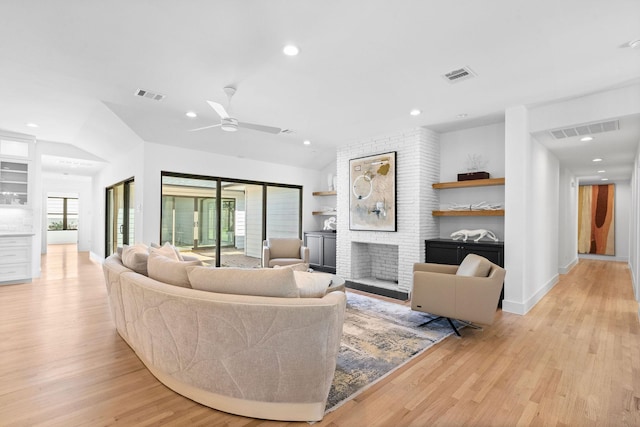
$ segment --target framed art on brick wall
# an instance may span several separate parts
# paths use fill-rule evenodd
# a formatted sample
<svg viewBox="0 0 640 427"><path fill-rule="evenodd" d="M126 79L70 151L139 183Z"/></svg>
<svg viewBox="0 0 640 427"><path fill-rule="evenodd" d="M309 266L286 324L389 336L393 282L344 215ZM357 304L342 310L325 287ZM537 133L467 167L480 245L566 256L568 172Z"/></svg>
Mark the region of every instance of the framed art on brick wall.
<svg viewBox="0 0 640 427"><path fill-rule="evenodd" d="M350 172L350 191L349 218L350 230L385 231L396 231L396 151L349 160Z"/></svg>

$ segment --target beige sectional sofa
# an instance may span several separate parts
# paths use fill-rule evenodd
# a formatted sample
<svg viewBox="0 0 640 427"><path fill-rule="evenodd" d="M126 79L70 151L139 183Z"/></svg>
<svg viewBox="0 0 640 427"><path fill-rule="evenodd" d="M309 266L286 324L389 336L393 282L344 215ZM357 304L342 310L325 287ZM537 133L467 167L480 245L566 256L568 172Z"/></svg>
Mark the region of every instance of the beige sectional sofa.
<svg viewBox="0 0 640 427"><path fill-rule="evenodd" d="M257 296L248 294L252 285L241 286L243 294L230 293L228 277L232 270L218 269L216 277L206 275L215 269L194 266L184 261L178 266L184 274L209 290L193 289L183 284L173 285L149 277L125 267L119 254L113 254L105 260L103 267L111 310L117 331L155 377L171 389L197 402L222 411L255 418L292 421L313 421L322 419L334 374L344 318L346 299L344 292L332 292L322 297L304 298L289 290L287 296ZM270 274L294 274L291 270L284 273L269 268ZM243 276L243 280L254 280L257 276ZM155 266L148 273L162 270ZM217 287L212 281L225 282ZM278 289L272 283L266 289Z"/></svg>

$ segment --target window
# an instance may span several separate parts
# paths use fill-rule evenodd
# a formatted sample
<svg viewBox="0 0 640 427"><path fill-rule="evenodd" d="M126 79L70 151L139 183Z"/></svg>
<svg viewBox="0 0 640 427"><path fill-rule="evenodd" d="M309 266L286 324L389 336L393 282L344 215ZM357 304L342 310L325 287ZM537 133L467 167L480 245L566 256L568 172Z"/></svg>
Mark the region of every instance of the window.
<svg viewBox="0 0 640 427"><path fill-rule="evenodd" d="M78 222L79 206L77 198L59 197L48 197L47 202L47 222L49 231L64 230L78 230Z"/></svg>

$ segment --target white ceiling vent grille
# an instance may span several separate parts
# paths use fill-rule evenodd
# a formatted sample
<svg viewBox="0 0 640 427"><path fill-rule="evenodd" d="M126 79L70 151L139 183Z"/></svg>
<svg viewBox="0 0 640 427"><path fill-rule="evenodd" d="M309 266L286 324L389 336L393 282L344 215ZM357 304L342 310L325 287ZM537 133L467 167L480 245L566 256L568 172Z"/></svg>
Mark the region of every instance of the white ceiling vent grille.
<svg viewBox="0 0 640 427"><path fill-rule="evenodd" d="M617 120L616 120L586 124L573 127L553 130L550 131L554 138L561 139L577 136L582 136L617 130L619 129L619 121Z"/></svg>
<svg viewBox="0 0 640 427"><path fill-rule="evenodd" d="M135 93L136 97L137 96L154 100L159 101L163 100L166 96L161 94L141 89L137 89Z"/></svg>
<svg viewBox="0 0 640 427"><path fill-rule="evenodd" d="M462 68L450 71L442 76L451 83L455 83L475 77L477 75L468 67L462 67Z"/></svg>

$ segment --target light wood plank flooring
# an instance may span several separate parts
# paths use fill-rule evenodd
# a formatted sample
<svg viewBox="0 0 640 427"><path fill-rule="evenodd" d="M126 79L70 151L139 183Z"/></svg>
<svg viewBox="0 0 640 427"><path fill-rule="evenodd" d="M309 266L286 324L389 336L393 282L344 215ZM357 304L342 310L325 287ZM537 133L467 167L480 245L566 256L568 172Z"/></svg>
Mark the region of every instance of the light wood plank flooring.
<svg viewBox="0 0 640 427"><path fill-rule="evenodd" d="M625 263L583 260L527 315L520 316L499 312L496 323L482 331L464 329L462 340L451 336L326 417L317 426L513 426L524 425L573 426L640 426L640 327L628 269ZM147 370L113 329L100 265L89 260L88 253L76 253L74 245L51 246L43 261L43 277L30 284L0 286L0 426L135 426L158 425L187 426L303 426L307 423L283 423L249 419L219 412L192 402L164 387Z"/></svg>

